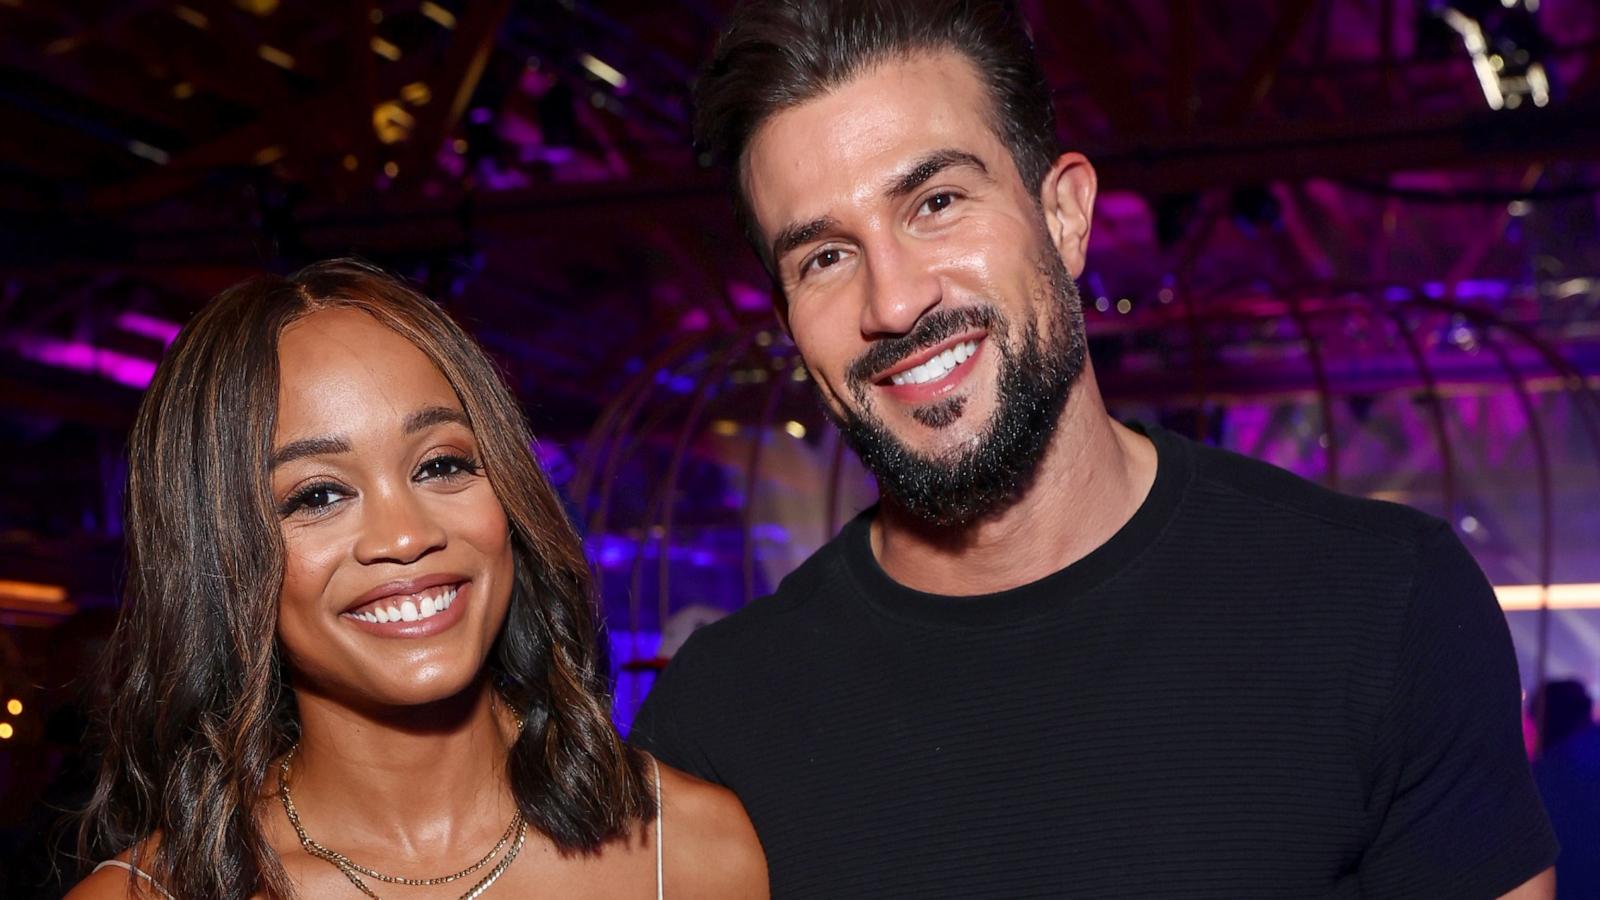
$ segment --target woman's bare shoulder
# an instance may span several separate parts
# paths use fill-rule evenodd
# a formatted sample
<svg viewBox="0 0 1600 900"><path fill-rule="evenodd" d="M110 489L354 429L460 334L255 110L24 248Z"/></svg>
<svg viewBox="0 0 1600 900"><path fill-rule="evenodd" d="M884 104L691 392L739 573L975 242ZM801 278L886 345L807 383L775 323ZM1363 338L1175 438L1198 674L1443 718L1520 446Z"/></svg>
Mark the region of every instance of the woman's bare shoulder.
<svg viewBox="0 0 1600 900"><path fill-rule="evenodd" d="M126 865L132 865L133 852L131 848L117 855L112 859L125 865L107 865L88 875L64 896L64 900L164 900L164 894L153 887L149 880L130 871ZM148 853L141 850L141 859L149 859Z"/></svg>
<svg viewBox="0 0 1600 900"><path fill-rule="evenodd" d="M764 900L769 896L765 856L754 828L740 801L730 790L661 764L664 862L668 896L689 896L738 900Z"/></svg>

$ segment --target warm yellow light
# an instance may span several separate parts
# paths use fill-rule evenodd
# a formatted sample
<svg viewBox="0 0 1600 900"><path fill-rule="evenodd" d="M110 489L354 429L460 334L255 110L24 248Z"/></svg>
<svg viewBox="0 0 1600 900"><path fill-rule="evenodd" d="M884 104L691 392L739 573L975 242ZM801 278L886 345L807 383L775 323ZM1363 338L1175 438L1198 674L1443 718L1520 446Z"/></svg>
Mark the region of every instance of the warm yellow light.
<svg viewBox="0 0 1600 900"><path fill-rule="evenodd" d="M1508 611L1536 610L1546 605L1552 609L1589 609L1600 608L1600 583L1569 583L1551 585L1547 588L1539 585L1504 585L1494 587L1502 609Z"/></svg>
<svg viewBox="0 0 1600 900"><path fill-rule="evenodd" d="M253 161L255 165L262 166L269 165L283 158L285 154L284 148L280 145L270 145L259 150L253 157Z"/></svg>
<svg viewBox="0 0 1600 900"><path fill-rule="evenodd" d="M209 28L209 20L206 15L188 6L179 5L173 8L173 14L183 21L198 29L204 30Z"/></svg>
<svg viewBox="0 0 1600 900"><path fill-rule="evenodd" d="M24 707L23 703L17 699L11 699L7 701L6 709L8 713L14 716L22 714Z"/></svg>
<svg viewBox="0 0 1600 900"><path fill-rule="evenodd" d="M735 436L739 433L740 429L739 425L736 421L728 419L720 419L712 422L710 428L713 433L720 436L727 437Z"/></svg>
<svg viewBox="0 0 1600 900"><path fill-rule="evenodd" d="M799 439L803 439L807 432L805 426L800 422L791 420L785 424L784 429L793 437Z"/></svg>
<svg viewBox="0 0 1600 900"><path fill-rule="evenodd" d="M415 118L400 103L393 100L388 100L375 105L372 117L373 128L378 139L385 144L394 144L408 139L415 124Z"/></svg>
<svg viewBox="0 0 1600 900"><path fill-rule="evenodd" d="M389 161L385 163L383 170L385 175L392 179L398 176L400 170L398 164L394 161Z"/></svg>
<svg viewBox="0 0 1600 900"><path fill-rule="evenodd" d="M193 84L189 82L185 81L174 85L172 91L173 96L177 99L187 99L193 95L195 91Z"/></svg>
<svg viewBox="0 0 1600 900"><path fill-rule="evenodd" d="M455 153L459 155L464 154L468 151L469 147L468 142L463 139L458 138L453 141L452 146Z"/></svg>
<svg viewBox="0 0 1600 900"><path fill-rule="evenodd" d="M372 36L369 46L374 53L392 62L400 59L402 54L400 48L391 42L379 36Z"/></svg>
<svg viewBox="0 0 1600 900"><path fill-rule="evenodd" d="M430 0L426 0L419 6L419 12L445 29L455 29L457 22L455 15L448 10Z"/></svg>
<svg viewBox="0 0 1600 900"><path fill-rule="evenodd" d="M10 739L14 733L14 727L9 723L0 723L0 739Z"/></svg>
<svg viewBox="0 0 1600 900"><path fill-rule="evenodd" d="M431 100L431 91L426 83L419 81L408 84L401 88L400 93L401 98L413 106L424 106Z"/></svg>
<svg viewBox="0 0 1600 900"><path fill-rule="evenodd" d="M260 17L267 17L276 11L279 5L279 0L235 0L235 5L241 9Z"/></svg>
<svg viewBox="0 0 1600 900"><path fill-rule="evenodd" d="M346 154L343 158L342 163L345 170L353 172L359 167L359 159L353 154Z"/></svg>
<svg viewBox="0 0 1600 900"><path fill-rule="evenodd" d="M0 579L0 599L26 600L40 602L63 602L66 598L66 590L63 586L22 581Z"/></svg>
<svg viewBox="0 0 1600 900"><path fill-rule="evenodd" d="M280 49L263 43L258 49L258 55L264 60L283 69L290 70L294 69L296 63L294 57Z"/></svg>
<svg viewBox="0 0 1600 900"><path fill-rule="evenodd" d="M589 54L585 53L580 56L580 64L593 75L619 89L624 88L627 83L627 79L619 70Z"/></svg>

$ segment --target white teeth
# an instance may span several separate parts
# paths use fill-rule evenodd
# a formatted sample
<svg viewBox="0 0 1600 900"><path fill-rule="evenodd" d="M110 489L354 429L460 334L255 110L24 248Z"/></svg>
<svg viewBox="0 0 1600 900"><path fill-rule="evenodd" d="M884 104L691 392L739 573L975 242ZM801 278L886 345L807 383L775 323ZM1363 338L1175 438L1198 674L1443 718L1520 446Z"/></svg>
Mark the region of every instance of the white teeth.
<svg viewBox="0 0 1600 900"><path fill-rule="evenodd" d="M921 384L941 379L975 353L977 348L977 340L964 342L944 351L921 364L891 377L891 381L894 385Z"/></svg>
<svg viewBox="0 0 1600 900"><path fill-rule="evenodd" d="M453 586L446 588L432 588L405 598L396 603L376 604L366 610L350 613L354 617L371 623L412 622L427 619L444 611L452 605L460 588Z"/></svg>

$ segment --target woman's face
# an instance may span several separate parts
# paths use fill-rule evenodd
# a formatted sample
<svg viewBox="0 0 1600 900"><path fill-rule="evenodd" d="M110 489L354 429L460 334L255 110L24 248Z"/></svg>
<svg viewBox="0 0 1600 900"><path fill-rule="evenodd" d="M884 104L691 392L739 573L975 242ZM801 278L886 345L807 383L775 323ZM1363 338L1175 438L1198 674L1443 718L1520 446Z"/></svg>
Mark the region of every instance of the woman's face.
<svg viewBox="0 0 1600 900"><path fill-rule="evenodd" d="M507 518L482 469L477 441L453 389L420 349L362 311L322 310L298 320L283 331L279 347L280 385L270 484L287 551L277 630L298 688L358 706L408 706L446 698L467 687L481 670L508 609L514 567Z"/></svg>

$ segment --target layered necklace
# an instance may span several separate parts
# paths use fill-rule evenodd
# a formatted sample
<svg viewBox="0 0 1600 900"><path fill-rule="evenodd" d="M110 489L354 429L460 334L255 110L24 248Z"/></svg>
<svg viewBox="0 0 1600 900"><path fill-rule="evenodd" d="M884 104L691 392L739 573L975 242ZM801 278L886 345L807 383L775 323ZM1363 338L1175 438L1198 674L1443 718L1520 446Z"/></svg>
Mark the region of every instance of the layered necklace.
<svg viewBox="0 0 1600 900"><path fill-rule="evenodd" d="M527 824L519 809L500 838L487 854L466 868L449 875L430 878L416 879L390 875L359 865L344 855L322 845L307 834L299 818L288 784L288 776L291 761L298 750L298 742L284 757L279 767L278 790L280 800L303 849L310 855L333 864L360 892L374 900L382 900L363 880L362 875L385 883L409 886L436 886L460 880L487 866L499 855L500 859L486 875L461 896L459 900L477 900L507 870L522 848L526 838Z"/></svg>

